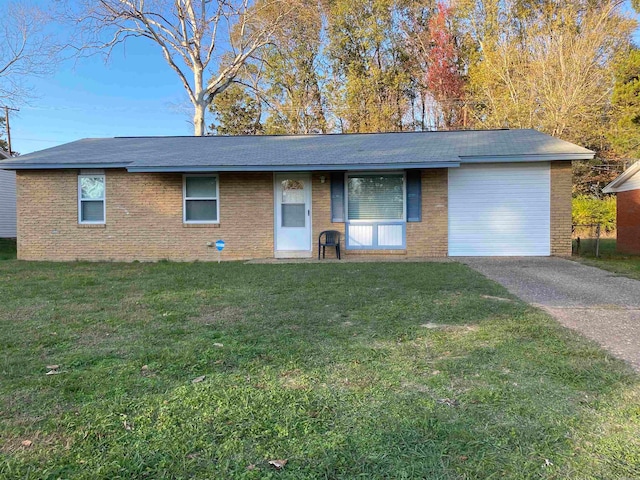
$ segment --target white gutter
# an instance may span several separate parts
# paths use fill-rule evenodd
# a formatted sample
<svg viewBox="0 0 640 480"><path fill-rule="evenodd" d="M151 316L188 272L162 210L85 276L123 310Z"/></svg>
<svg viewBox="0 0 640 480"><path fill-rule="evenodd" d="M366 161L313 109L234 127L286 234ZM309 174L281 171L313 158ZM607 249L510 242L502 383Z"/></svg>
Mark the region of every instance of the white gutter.
<svg viewBox="0 0 640 480"><path fill-rule="evenodd" d="M626 190L621 188L623 184L637 173L640 169L640 161L635 163L610 183L604 187L602 191L607 194L611 193L615 193Z"/></svg>

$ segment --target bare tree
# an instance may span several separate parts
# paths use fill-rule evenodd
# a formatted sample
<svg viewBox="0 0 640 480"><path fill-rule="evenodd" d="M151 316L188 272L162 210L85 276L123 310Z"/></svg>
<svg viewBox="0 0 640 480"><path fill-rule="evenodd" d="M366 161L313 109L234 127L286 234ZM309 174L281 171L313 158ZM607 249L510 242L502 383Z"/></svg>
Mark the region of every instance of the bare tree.
<svg viewBox="0 0 640 480"><path fill-rule="evenodd" d="M51 19L48 14L36 7L23 2L15 1L0 7L0 17L2 21L0 25L0 102L6 104L15 105L30 94L26 82L27 78L36 75L49 74L54 70L61 48L56 37L46 29Z"/></svg>
<svg viewBox="0 0 640 480"><path fill-rule="evenodd" d="M477 107L474 112L476 124L485 127L535 128L564 139L596 148L603 137L609 115L613 73L612 60L618 52L627 48L636 23L623 11L623 0L605 0L597 2L578 0L559 2L549 1L549 8L529 9L526 16L519 15L517 2L496 3L488 0L473 0L477 12L471 15L472 34L476 37L481 50L482 61L471 66L470 75L471 79L470 90ZM491 15L487 14L490 7L495 9Z"/></svg>
<svg viewBox="0 0 640 480"><path fill-rule="evenodd" d="M188 0L86 0L82 4L82 10L70 13L80 27L80 48L82 52L100 50L109 56L114 47L133 37L146 38L158 46L166 62L179 78L194 109L194 135L200 136L205 134L205 110L215 96L224 91L233 81L249 57L257 50L270 43L272 36L290 11L296 7L295 2L283 0ZM217 72L210 80L206 81L207 71Z"/></svg>

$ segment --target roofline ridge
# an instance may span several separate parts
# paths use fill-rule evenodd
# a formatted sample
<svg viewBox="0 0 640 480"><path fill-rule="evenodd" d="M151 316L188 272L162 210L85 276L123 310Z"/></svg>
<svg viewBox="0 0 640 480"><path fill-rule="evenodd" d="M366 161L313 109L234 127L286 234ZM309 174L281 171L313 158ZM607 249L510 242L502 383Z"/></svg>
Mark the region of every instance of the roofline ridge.
<svg viewBox="0 0 640 480"><path fill-rule="evenodd" d="M512 131L538 130L532 129L489 128L491 129L463 129L441 130L409 131L362 132L349 132L343 133L339 132L323 133L293 134L278 134L256 135L249 134L235 135L206 135L202 136L186 135L155 135L102 137L105 139L142 139L147 138L151 139L166 138L259 138L290 137L318 137L341 136L355 136L378 135L405 134L453 133L474 132Z"/></svg>

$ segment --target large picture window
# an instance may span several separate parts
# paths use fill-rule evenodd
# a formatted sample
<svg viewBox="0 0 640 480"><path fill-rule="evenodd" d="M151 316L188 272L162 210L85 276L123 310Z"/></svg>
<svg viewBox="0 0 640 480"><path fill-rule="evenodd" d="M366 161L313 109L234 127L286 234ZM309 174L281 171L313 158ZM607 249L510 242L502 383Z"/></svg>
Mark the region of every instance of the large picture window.
<svg viewBox="0 0 640 480"><path fill-rule="evenodd" d="M183 187L183 201L184 223L219 223L218 181L218 175L185 175Z"/></svg>
<svg viewBox="0 0 640 480"><path fill-rule="evenodd" d="M79 223L84 224L104 224L106 215L105 194L105 175L78 175L78 215Z"/></svg>
<svg viewBox="0 0 640 480"><path fill-rule="evenodd" d="M404 220L404 174L359 174L348 176L347 187L348 220L366 220L370 221L387 220Z"/></svg>

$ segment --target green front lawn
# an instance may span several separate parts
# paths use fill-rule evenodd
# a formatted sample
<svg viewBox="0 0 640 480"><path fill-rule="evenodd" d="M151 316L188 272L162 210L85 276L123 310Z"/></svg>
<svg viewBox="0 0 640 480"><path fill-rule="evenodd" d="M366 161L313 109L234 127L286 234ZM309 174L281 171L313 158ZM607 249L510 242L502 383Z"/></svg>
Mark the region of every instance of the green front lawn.
<svg viewBox="0 0 640 480"><path fill-rule="evenodd" d="M54 479L271 478L379 478L482 479L493 478L604 479L640 477L640 379L629 368L535 309L513 299L500 287L460 264L376 263L245 265L239 263L77 264L28 263L11 260L0 263L0 478ZM289 461L280 472L267 461L282 459ZM57 374L47 375L47 365L58 364Z"/></svg>
<svg viewBox="0 0 640 480"><path fill-rule="evenodd" d="M583 263L626 276L640 280L640 256L628 255L620 253L616 251L616 239L600 239L600 258L595 258L593 251L589 250L576 257Z"/></svg>

